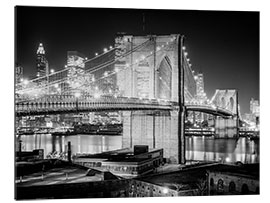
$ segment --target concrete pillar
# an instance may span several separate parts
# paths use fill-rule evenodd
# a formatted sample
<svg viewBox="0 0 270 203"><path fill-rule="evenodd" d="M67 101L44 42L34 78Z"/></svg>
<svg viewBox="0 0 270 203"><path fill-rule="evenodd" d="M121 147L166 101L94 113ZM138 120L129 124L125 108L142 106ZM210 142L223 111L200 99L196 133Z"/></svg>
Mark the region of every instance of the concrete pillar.
<svg viewBox="0 0 270 203"><path fill-rule="evenodd" d="M123 129L122 144L122 148L131 148L132 146L132 112L130 111L124 111L123 114Z"/></svg>

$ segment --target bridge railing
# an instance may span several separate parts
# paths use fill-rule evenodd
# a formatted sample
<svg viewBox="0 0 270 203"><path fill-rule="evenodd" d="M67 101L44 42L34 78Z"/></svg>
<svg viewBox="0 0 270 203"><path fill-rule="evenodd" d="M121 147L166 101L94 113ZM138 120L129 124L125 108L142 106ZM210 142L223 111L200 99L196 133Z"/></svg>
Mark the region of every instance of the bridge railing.
<svg viewBox="0 0 270 203"><path fill-rule="evenodd" d="M40 113L66 111L70 111L97 110L101 109L106 110L115 109L119 109L123 110L128 109L156 109L154 108L168 110L172 109L173 103L163 100L148 99L138 98L118 97L110 96L102 96L98 98L91 96L77 97L70 95L51 95L38 99L24 102L20 101L16 102L16 113Z"/></svg>

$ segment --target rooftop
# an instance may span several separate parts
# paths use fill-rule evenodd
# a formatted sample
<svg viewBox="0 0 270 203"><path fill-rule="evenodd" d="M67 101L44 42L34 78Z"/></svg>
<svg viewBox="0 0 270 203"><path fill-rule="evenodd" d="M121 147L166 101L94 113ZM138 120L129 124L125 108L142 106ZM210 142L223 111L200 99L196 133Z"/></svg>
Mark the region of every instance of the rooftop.
<svg viewBox="0 0 270 203"><path fill-rule="evenodd" d="M91 169L78 165L74 164L69 164L68 162L57 160L45 160L42 162L36 163L32 163L24 164L26 163L17 164L17 176L15 181L17 186L29 186L48 185L70 183L95 182L105 180L115 180L120 179L108 171L103 170L103 171L99 170ZM21 170L32 171L34 172L24 175L20 174Z"/></svg>

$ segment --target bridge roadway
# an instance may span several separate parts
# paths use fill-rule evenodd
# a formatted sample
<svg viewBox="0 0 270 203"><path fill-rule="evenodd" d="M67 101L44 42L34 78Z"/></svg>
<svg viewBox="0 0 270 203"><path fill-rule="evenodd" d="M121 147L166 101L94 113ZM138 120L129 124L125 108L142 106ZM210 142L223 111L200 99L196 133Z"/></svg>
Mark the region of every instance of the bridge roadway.
<svg viewBox="0 0 270 203"><path fill-rule="evenodd" d="M177 102L170 101L158 99L133 98L125 97L103 96L97 98L90 96L81 97L77 97L69 95L51 95L40 98L34 99L30 101L23 101L17 100L15 106L16 112L16 116L39 115L59 114L66 113L90 112L101 111L125 111L148 110L152 110L167 111L178 110L179 106ZM225 109L214 107L211 105L207 105L185 104L186 111L198 111L212 114L225 117L234 115L231 112Z"/></svg>

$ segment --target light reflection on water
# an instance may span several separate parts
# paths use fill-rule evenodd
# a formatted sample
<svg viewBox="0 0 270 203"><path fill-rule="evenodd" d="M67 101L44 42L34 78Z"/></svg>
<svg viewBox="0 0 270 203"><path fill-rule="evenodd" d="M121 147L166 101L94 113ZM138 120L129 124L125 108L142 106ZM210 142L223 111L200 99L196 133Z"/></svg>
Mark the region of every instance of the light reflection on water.
<svg viewBox="0 0 270 203"><path fill-rule="evenodd" d="M227 160L227 162L235 162L240 161L243 163L259 163L259 141L252 141L247 138L231 139L215 139L212 137L186 137L186 156L187 160L215 161L223 161Z"/></svg>
<svg viewBox="0 0 270 203"><path fill-rule="evenodd" d="M215 139L211 137L193 137L186 137L186 159L189 160L212 161L223 161L226 159L230 162L240 161L243 163L259 163L259 141L252 141L246 138L232 139ZM53 136L50 134L37 134L33 135L21 135L17 140L22 139L22 151L31 151L35 149L44 149L44 155L54 151L61 152L67 151L67 144L70 140L72 147L72 153L98 153L122 148L122 136L112 136L90 135L59 136Z"/></svg>

